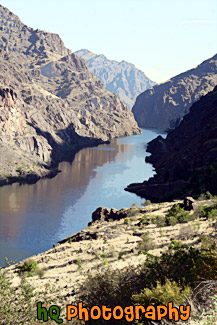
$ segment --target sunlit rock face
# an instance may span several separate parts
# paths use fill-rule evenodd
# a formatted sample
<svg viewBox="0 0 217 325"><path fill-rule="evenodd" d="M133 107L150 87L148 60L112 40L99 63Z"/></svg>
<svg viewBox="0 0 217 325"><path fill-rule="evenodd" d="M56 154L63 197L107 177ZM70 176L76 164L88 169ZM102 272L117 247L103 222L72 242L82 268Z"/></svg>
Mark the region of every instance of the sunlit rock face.
<svg viewBox="0 0 217 325"><path fill-rule="evenodd" d="M100 55L95 54L85 49L74 52L86 61L91 72L95 74L102 82L105 88L108 90L116 93L124 104L125 104L130 108L132 108L135 102L136 98L139 94L155 84L155 83L146 76L142 71L138 69L132 64L125 61L118 62L114 60L110 60L102 54Z"/></svg>
<svg viewBox="0 0 217 325"><path fill-rule="evenodd" d="M155 85L144 92L137 97L135 104L132 110L139 127L150 127L162 129L173 128L179 124L185 114L187 114L192 104L200 99L200 97L205 95L213 89L217 83L217 54L211 58L205 61L195 68L178 75L163 83Z"/></svg>
<svg viewBox="0 0 217 325"><path fill-rule="evenodd" d="M121 102L117 95L106 90L100 80L90 72L85 61L65 47L61 39L58 35L30 28L23 24L18 17L2 6L0 6L0 80L0 155L1 159L0 178L0 183L10 181L15 177L31 179L31 175L37 178L50 173L50 167L62 160L70 157L74 151L85 146L97 144L112 138L141 133L131 111Z"/></svg>

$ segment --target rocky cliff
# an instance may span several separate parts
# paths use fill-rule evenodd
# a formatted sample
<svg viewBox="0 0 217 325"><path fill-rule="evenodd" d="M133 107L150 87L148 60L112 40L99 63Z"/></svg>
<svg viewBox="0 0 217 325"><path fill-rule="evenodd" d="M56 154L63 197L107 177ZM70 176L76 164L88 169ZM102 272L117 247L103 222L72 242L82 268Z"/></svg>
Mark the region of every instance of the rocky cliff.
<svg viewBox="0 0 217 325"><path fill-rule="evenodd" d="M217 55L214 55L213 57L203 62L195 68L187 71L167 81L167 82L156 85L150 88L138 96L135 104L132 110L139 127L150 127L162 129L173 128L179 124L184 115L188 113L191 106L194 102L198 101L200 97L206 95L217 83Z"/></svg>
<svg viewBox="0 0 217 325"><path fill-rule="evenodd" d="M142 92L155 84L155 82L151 81L142 71L138 69L132 64L125 61L117 62L119 61L111 60L107 59L104 55L97 55L85 49L74 52L85 60L88 64L90 71L96 75L103 83L106 89L112 92L115 92L119 97L128 107L132 108L135 102L137 96Z"/></svg>
<svg viewBox="0 0 217 325"><path fill-rule="evenodd" d="M192 105L189 113L183 119L181 123L176 129L169 133L165 140L160 136L150 142L147 149L152 154L145 161L152 163L156 171L156 175L148 180L140 184L132 184L128 186L127 190L157 202L161 201L170 200L176 198L181 198L187 195L198 195L209 190L213 194L217 194L217 86L213 91L204 96L197 102Z"/></svg>
<svg viewBox="0 0 217 325"><path fill-rule="evenodd" d="M139 129L130 110L120 101L117 95L105 90L101 81L96 78L89 70L85 61L66 48L58 35L30 28L23 24L20 19L4 7L0 6L0 88L0 185L13 181L18 178L28 180L35 179L51 173L50 168L57 165L59 161L71 158L73 152L84 146L95 145L116 137L124 136L139 133Z"/></svg>

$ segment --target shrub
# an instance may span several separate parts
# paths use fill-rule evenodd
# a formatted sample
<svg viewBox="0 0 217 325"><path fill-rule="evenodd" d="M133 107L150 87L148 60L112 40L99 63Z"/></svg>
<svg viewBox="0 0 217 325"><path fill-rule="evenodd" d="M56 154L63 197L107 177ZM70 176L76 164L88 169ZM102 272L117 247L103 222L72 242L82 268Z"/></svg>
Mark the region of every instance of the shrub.
<svg viewBox="0 0 217 325"><path fill-rule="evenodd" d="M147 206L151 204L151 201L150 200L146 200L145 202L145 206Z"/></svg>
<svg viewBox="0 0 217 325"><path fill-rule="evenodd" d="M139 242L137 246L137 248L139 251L139 253L144 252L148 252L149 250L154 248L154 244L153 240L150 236L149 232L144 233L141 237L142 241Z"/></svg>
<svg viewBox="0 0 217 325"><path fill-rule="evenodd" d="M25 277L21 277L21 281L17 288L13 287L10 282L7 278L7 271L0 268L0 314L1 318L0 323L3 325L12 325L17 324L32 325L44 323L36 320L36 302L41 300L40 293L45 301L44 293L34 292L32 287L26 282ZM49 320L46 324L52 324ZM45 302L49 303L50 299Z"/></svg>
<svg viewBox="0 0 217 325"><path fill-rule="evenodd" d="M131 296L136 293L134 286L136 273L134 269L129 268L124 270L114 270L108 267L105 271L95 274L96 275L89 274L84 283L80 287L80 294L79 299L84 302L84 304L90 308L95 305L99 306L104 305L108 306L112 308L117 305L121 305L123 307L128 306L131 302Z"/></svg>
<svg viewBox="0 0 217 325"><path fill-rule="evenodd" d="M213 198L213 196L208 190L205 194L206 199L208 199L208 200Z"/></svg>
<svg viewBox="0 0 217 325"><path fill-rule="evenodd" d="M148 225L149 223L149 222L146 215L143 215L140 220L140 223L143 224L144 224Z"/></svg>
<svg viewBox="0 0 217 325"><path fill-rule="evenodd" d="M182 304L185 304L188 297L190 297L192 293L192 289L188 286L187 286L183 288L180 286L174 281L170 282L167 278L166 283L162 285L158 280L156 287L152 287L151 289L147 288L143 289L140 294L136 295L133 295L132 299L134 303L134 304L146 306L151 305L149 304L156 305L167 305L171 300L175 306L178 306Z"/></svg>
<svg viewBox="0 0 217 325"><path fill-rule="evenodd" d="M216 244L214 240L206 235L202 235L200 236L201 244L201 249L204 250L211 250L211 251L216 249Z"/></svg>
<svg viewBox="0 0 217 325"><path fill-rule="evenodd" d="M81 266L82 262L79 256L76 261L76 263L79 269Z"/></svg>
<svg viewBox="0 0 217 325"><path fill-rule="evenodd" d="M118 256L118 260L120 260L123 256L128 254L128 252L126 251L120 251Z"/></svg>
<svg viewBox="0 0 217 325"><path fill-rule="evenodd" d="M124 220L124 224L130 225L129 224L131 223L129 217L126 217Z"/></svg>
<svg viewBox="0 0 217 325"><path fill-rule="evenodd" d="M27 260L23 262L23 263L16 266L16 269L19 274L23 274L27 276L28 277L33 276L38 274L39 270L37 263L34 259L27 259Z"/></svg>
<svg viewBox="0 0 217 325"><path fill-rule="evenodd" d="M200 209L200 213L201 217L209 219L209 218L214 219L217 217L217 205L216 203L212 205L207 207L205 206L201 206Z"/></svg>
<svg viewBox="0 0 217 325"><path fill-rule="evenodd" d="M144 275L146 279L146 284L156 285L157 281L159 281L163 284L167 278L171 281L175 281L181 285L189 285L193 287L197 285L201 280L217 280L217 254L216 250L212 251L206 251L200 250L178 242L172 242L167 251L163 253L160 257L157 257L152 255L148 255L146 261L144 265Z"/></svg>
<svg viewBox="0 0 217 325"><path fill-rule="evenodd" d="M183 207L182 209L179 204L174 204L167 212L165 219L165 223L167 226L174 225L177 223L184 223L194 219L195 218L194 216L190 216L189 212L185 211Z"/></svg>
<svg viewBox="0 0 217 325"><path fill-rule="evenodd" d="M164 227L165 225L165 217L163 217L158 215L155 217L155 221L154 222L157 226L158 227Z"/></svg>
<svg viewBox="0 0 217 325"><path fill-rule="evenodd" d="M93 275L90 274L80 288L80 294L79 299L83 301L85 305L89 308L95 305L101 306L105 305L113 308L117 305L124 307L131 305L135 295L139 299L145 299L150 304L149 298L157 302L165 301L171 296L178 304L180 299L184 299L184 294L189 295L192 289L195 295L199 301L208 299L210 295L210 291L203 290L195 294L196 289L202 280L208 282L211 280L216 283L217 277L217 254L216 250L212 251L204 251L184 245L178 241L172 242L167 251L158 256L154 256L146 252L147 258L143 265L136 268L129 267L122 270L114 270L107 268L104 272ZM112 324L120 324L120 321L112 320Z"/></svg>

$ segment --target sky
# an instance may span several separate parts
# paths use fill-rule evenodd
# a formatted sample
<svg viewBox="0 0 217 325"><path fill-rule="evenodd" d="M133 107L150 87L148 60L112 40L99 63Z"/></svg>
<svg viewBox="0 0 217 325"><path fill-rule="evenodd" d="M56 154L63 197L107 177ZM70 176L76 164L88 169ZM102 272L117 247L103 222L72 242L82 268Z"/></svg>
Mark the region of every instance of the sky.
<svg viewBox="0 0 217 325"><path fill-rule="evenodd" d="M134 64L138 68L142 70L152 81L163 82L176 75L194 67L217 53L217 0L60 0L0 0L0 4L11 10L14 14L18 15L23 23L35 29L40 29L59 34L66 46L74 52L81 49L87 49L97 54L104 54L108 59L120 61L124 60Z"/></svg>

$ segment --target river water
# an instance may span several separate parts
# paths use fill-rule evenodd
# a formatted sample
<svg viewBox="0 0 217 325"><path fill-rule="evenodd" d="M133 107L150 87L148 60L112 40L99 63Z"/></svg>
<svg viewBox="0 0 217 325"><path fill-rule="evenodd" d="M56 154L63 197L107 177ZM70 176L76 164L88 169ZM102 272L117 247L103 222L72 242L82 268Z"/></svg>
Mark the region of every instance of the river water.
<svg viewBox="0 0 217 325"><path fill-rule="evenodd" d="M92 212L99 206L119 209L125 207L129 207L134 203L140 204L145 201L134 194L124 191L125 186L133 182L139 182L146 180L154 174L153 167L145 162L146 151L146 144L161 133L155 130L143 129L143 134L112 140L110 144L80 150L71 164L64 162L58 166L62 172L52 179L43 179L32 185L21 185L17 183L0 188L0 265L4 267L4 255L11 260L19 260L46 250L50 248L60 240L85 228L91 219Z"/></svg>

